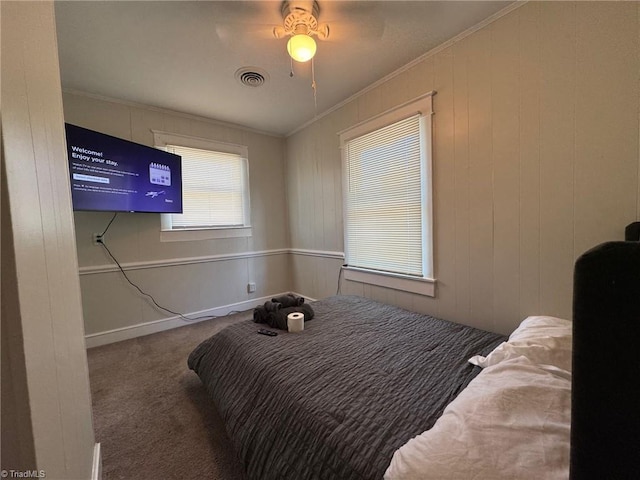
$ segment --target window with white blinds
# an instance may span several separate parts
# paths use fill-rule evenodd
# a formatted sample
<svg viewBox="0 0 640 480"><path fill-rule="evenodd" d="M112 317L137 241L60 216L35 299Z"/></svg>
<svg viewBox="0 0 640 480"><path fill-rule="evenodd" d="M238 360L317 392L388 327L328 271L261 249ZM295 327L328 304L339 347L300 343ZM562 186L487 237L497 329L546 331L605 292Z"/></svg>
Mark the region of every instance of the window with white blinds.
<svg viewBox="0 0 640 480"><path fill-rule="evenodd" d="M170 241L174 239L182 240L250 236L250 202L249 191L248 150L245 146L223 143L200 138L154 131L155 146L182 157L183 214L163 214L162 219L162 232L197 231L186 237L163 237ZM212 234L202 233L206 230Z"/></svg>
<svg viewBox="0 0 640 480"><path fill-rule="evenodd" d="M351 129L341 135L345 182L344 202L345 212L345 253L348 266L382 274L408 276L422 279L432 277L431 230L431 172L430 163L431 133L431 96L423 98Z"/></svg>
<svg viewBox="0 0 640 480"><path fill-rule="evenodd" d="M245 196L244 187L244 160L240 155L192 148L175 145L167 145L166 150L182 157L183 207L183 214L172 214L172 228L204 228L241 227L247 224L245 216L246 210L244 203Z"/></svg>

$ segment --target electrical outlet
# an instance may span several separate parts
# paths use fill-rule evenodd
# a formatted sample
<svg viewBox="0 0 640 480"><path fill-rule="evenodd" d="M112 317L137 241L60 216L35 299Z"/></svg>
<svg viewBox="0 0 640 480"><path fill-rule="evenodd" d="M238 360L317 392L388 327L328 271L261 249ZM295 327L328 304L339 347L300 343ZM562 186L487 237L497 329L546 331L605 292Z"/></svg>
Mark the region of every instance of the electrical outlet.
<svg viewBox="0 0 640 480"><path fill-rule="evenodd" d="M92 236L92 241L93 245L98 246L102 244L102 235L99 233L93 233Z"/></svg>
<svg viewBox="0 0 640 480"><path fill-rule="evenodd" d="M254 293L256 290L256 283L252 282L249 282L247 286L248 293Z"/></svg>

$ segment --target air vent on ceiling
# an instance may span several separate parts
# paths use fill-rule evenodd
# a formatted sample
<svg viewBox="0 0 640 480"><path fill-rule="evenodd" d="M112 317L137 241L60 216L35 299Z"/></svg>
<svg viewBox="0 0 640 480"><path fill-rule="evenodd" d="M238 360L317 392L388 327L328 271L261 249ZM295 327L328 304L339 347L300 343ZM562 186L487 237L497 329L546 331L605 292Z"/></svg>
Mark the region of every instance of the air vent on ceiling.
<svg viewBox="0 0 640 480"><path fill-rule="evenodd" d="M268 74L263 70L256 67L244 67L237 70L235 74L235 78L242 84L249 87L259 87L264 85L268 80Z"/></svg>

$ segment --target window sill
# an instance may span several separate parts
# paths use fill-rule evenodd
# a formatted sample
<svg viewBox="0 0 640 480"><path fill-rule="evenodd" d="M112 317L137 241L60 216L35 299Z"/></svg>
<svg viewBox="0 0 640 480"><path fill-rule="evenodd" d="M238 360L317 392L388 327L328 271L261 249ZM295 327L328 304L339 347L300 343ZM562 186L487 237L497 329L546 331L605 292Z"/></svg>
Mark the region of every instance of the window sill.
<svg viewBox="0 0 640 480"><path fill-rule="evenodd" d="M344 267L344 278L347 280L374 285L408 292L431 297L435 297L435 288L436 280L431 278L418 278L405 275L379 272L351 267Z"/></svg>
<svg viewBox="0 0 640 480"><path fill-rule="evenodd" d="M163 230L160 231L160 241L163 242L188 241L193 241L217 239L251 237L252 235L252 227L238 227L236 228L219 228L197 229Z"/></svg>

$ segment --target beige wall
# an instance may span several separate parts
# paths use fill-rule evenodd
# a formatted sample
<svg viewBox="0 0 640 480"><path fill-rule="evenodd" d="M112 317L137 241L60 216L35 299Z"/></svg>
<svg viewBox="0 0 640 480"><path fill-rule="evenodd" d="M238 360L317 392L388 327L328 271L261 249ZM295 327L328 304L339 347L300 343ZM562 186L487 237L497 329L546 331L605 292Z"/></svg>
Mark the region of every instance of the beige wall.
<svg viewBox="0 0 640 480"><path fill-rule="evenodd" d="M60 81L52 2L1 2L2 38L2 296L2 470L44 470L47 480L86 480L92 477L94 437L73 222L66 156Z"/></svg>
<svg viewBox="0 0 640 480"><path fill-rule="evenodd" d="M179 313L193 313L242 302L285 291L290 287L289 255L280 251L287 248L289 237L284 174L284 139L213 121L169 111L66 92L63 96L65 121L74 124L153 147L152 129L248 146L251 206L252 238L164 242L160 240L160 214L120 213L104 237L107 245L130 276L142 289L152 294L161 305ZM172 316L158 310L127 283L120 273L108 268L114 264L102 248L92 244L92 234L103 232L113 213L75 212L75 220L86 331L88 335L144 324ZM246 293L249 281L257 284L256 293Z"/></svg>
<svg viewBox="0 0 640 480"><path fill-rule="evenodd" d="M638 2L530 2L461 40L431 54L287 139L287 164L292 248L326 252L343 251L340 164L337 132L430 90L438 91L434 99L434 238L437 297L433 298L343 281L341 293L356 293L456 321L508 334L527 314L546 314L571 317L573 263L578 255L600 242L622 238L625 225L640 218L638 141L639 17ZM295 290L317 298L335 293L341 260L332 256L295 255L292 261Z"/></svg>

